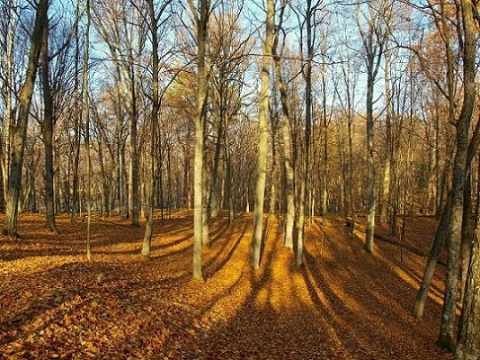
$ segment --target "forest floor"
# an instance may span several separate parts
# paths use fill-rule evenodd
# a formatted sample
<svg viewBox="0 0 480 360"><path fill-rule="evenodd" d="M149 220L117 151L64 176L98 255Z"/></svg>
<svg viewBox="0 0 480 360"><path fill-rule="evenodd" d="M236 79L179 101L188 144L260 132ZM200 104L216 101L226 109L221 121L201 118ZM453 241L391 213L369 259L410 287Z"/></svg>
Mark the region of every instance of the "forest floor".
<svg viewBox="0 0 480 360"><path fill-rule="evenodd" d="M59 235L50 234L45 229L43 216L23 213L19 218L19 240L0 238L0 359L345 359L453 359L451 355L436 348L434 343L439 330L444 272L442 265L438 266L423 319L415 319L410 314L423 272L425 261L437 221L428 217L407 217L405 236L401 242L398 237L390 237L386 228L378 226L374 255L367 254L363 249L364 228L360 225L354 238L340 218L328 217L324 233L320 218L306 230L305 249L305 267L295 267L293 253L283 247L283 239L277 220L270 220L260 270L254 272L248 264L252 224L252 214L239 214L232 226L222 217L211 220L211 246L203 251L204 281L192 280L192 217L176 212L170 220L156 220L151 260L147 261L140 256L144 227L134 228L118 217L93 219L92 238L93 263L85 260L86 223L71 226L67 215L57 217Z"/></svg>

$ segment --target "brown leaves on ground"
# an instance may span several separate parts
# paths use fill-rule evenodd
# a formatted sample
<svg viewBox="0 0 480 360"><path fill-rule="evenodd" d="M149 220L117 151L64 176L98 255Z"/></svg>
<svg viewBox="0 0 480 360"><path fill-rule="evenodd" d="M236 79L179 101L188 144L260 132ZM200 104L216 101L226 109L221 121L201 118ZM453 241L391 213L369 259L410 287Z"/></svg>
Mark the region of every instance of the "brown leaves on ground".
<svg viewBox="0 0 480 360"><path fill-rule="evenodd" d="M96 218L93 223L93 264L85 261L85 223L70 227L68 217L58 217L59 236L44 231L42 216L22 214L19 221L22 238L17 241L0 239L0 358L11 359L341 359L452 359L434 346L440 320L443 268L438 268L423 320L416 320L410 314L425 262L419 254L427 252L435 226L434 219L410 218L403 242L418 252L409 251L391 242L377 241L375 255L363 252L362 232L353 240L341 221L330 217L324 233L318 221L306 230L305 267L295 268L293 253L283 248L281 231L276 221L270 220L260 271L255 272L248 265L252 220L250 215L239 216L231 226L223 217L211 221L211 245L203 251L205 283L192 280L192 218L176 214L173 219L156 222L151 260L145 261L140 254L144 229L130 226L127 220ZM387 239L387 231L380 226L377 231Z"/></svg>

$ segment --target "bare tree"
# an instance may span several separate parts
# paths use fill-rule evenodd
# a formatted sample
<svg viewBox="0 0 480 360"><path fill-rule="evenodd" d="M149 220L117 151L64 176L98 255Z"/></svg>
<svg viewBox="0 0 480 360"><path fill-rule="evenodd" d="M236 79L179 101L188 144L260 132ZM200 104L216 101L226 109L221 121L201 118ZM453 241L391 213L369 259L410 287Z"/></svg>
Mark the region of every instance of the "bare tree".
<svg viewBox="0 0 480 360"><path fill-rule="evenodd" d="M373 4L367 4L365 9L361 4L357 6L356 20L363 47L363 57L365 62L367 79L366 92L366 144L367 166L368 171L367 176L368 185L367 194L367 225L365 246L366 252L373 252L375 217L376 196L375 191L375 163L374 156L375 152L374 143L374 105L376 100L374 98L374 90L376 81L388 35L388 25L391 14L391 4L387 1L379 3Z"/></svg>
<svg viewBox="0 0 480 360"><path fill-rule="evenodd" d="M455 124L456 130L456 152L455 156L452 182L451 213L449 224L450 229L447 240L448 247L447 268L444 303L442 314L441 328L437 343L441 347L454 351L455 347L455 328L457 297L457 283L459 274L460 254L462 235L462 225L465 177L468 172L469 132L476 96L475 89L476 67L475 63L476 57L476 28L473 16L473 6L470 1L466 0L456 4L460 6L461 18L457 20L462 24L462 30L458 30L459 41L463 41L463 102L460 114Z"/></svg>
<svg viewBox="0 0 480 360"><path fill-rule="evenodd" d="M49 3L48 0L40 0L35 6L35 19L32 32L30 38L31 40L25 79L19 94L19 108L17 121L13 126L11 130L11 156L5 216L3 231L4 235L17 236L17 223L18 205L21 186L21 179L27 133L30 108L41 51L44 28L47 24Z"/></svg>
<svg viewBox="0 0 480 360"><path fill-rule="evenodd" d="M270 91L271 67L272 52L274 37L275 11L275 0L266 0L266 7L265 32L263 43L263 55L261 65L258 122L258 156L255 195L254 224L253 235L251 243L250 264L255 269L260 268L260 261L263 232L263 217L266 179L267 166L268 136L269 103Z"/></svg>
<svg viewBox="0 0 480 360"><path fill-rule="evenodd" d="M84 108L82 112L85 125L85 143L87 158L87 190L86 196L87 208L87 231L86 252L86 256L89 261L92 261L91 242L92 205L91 203L92 177L91 143L90 114L89 87L89 81L90 41L90 26L91 22L90 7L90 0L86 0L85 5L86 18L85 41L85 46L82 78L83 104Z"/></svg>
<svg viewBox="0 0 480 360"><path fill-rule="evenodd" d="M293 249L293 231L295 218L294 185L294 177L293 154L291 134L291 121L289 108L287 84L282 73L282 69L281 56L283 55L284 45L279 49L280 34L283 30L284 15L287 4L284 2L281 4L278 22L275 26L276 28L272 50L275 74L275 78L280 95L280 99L282 111L281 129L283 140L283 145L285 176L286 210L285 218L284 241L285 247L289 249Z"/></svg>
<svg viewBox="0 0 480 360"><path fill-rule="evenodd" d="M159 123L158 119L161 102L159 75L161 65L159 51L160 44L159 37L159 28L166 23L168 16L165 18L164 16L172 0L167 0L162 3L157 10L153 0L147 0L148 16L147 15L151 38L152 48L152 89L151 100L152 104L150 124L150 176L145 185L146 185L146 225L142 250L142 255L149 258L151 249L151 241L153 230L153 213L156 189L156 181L159 166L157 153L158 147L158 129Z"/></svg>
<svg viewBox="0 0 480 360"><path fill-rule="evenodd" d="M128 139L129 159L128 178L125 216L131 219L132 226L138 226L140 213L140 192L138 142L137 138L139 118L139 85L141 78L139 62L145 45L146 38L142 19L135 3L127 0L112 3L107 0L97 2L92 8L94 23L102 39L106 44L112 61L115 67L115 77L119 93L123 98L122 111L128 114L129 126ZM122 173L124 158L120 160L120 171Z"/></svg>
<svg viewBox="0 0 480 360"><path fill-rule="evenodd" d="M190 10L194 17L195 27L196 30L195 34L197 46L197 72L196 76L197 84L197 92L195 122L195 143L194 166L194 240L193 277L199 280L203 280L201 254L202 256L202 245L209 241L204 238L206 234L204 230L206 223L204 207L206 206L205 199L205 169L204 160L205 138L205 129L207 98L207 80L206 57L206 49L208 37L208 24L210 13L210 0L200 0L197 8L193 2L193 0L189 0Z"/></svg>
<svg viewBox="0 0 480 360"><path fill-rule="evenodd" d="M2 55L2 59L0 67L0 72L3 85L1 90L1 94L5 110L5 114L1 118L2 135L1 140L1 158L0 162L1 166L2 184L2 210L7 201L9 175L11 151L11 132L14 122L14 118L17 106L17 102L14 94L18 89L15 73L15 65L20 66L19 62L16 56L17 48L17 32L20 14L17 0L7 2L2 3L0 7L2 16L0 21L1 27L2 40L0 40Z"/></svg>

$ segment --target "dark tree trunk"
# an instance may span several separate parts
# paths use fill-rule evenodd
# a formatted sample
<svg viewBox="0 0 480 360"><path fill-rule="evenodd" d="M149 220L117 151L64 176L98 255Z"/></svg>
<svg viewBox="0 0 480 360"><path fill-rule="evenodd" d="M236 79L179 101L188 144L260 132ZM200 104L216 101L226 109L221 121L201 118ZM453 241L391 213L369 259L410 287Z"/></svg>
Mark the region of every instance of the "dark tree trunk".
<svg viewBox="0 0 480 360"><path fill-rule="evenodd" d="M42 78L43 98L44 108L43 131L43 136L45 152L45 193L46 223L47 227L52 233L57 233L55 218L54 195L54 178L53 155L53 137L54 125L53 102L49 81L49 67L48 40L49 34L48 23L48 19L44 28L43 37L42 64Z"/></svg>
<svg viewBox="0 0 480 360"><path fill-rule="evenodd" d="M48 7L48 0L40 0L37 6L34 26L31 38L27 70L24 83L19 92L19 106L18 121L12 130L12 147L10 168L5 213L5 220L3 230L3 234L11 236L17 236L17 226L18 204L20 196L21 184L21 179L28 125L29 113L35 82L42 46L42 41L43 29L47 25Z"/></svg>

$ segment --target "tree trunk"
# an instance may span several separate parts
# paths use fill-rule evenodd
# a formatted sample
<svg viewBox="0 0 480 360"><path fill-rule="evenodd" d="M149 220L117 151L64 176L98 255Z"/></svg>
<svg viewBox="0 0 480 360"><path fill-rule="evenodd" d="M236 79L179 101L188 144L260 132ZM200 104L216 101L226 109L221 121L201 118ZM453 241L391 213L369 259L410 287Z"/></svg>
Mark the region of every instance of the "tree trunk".
<svg viewBox="0 0 480 360"><path fill-rule="evenodd" d="M91 242L91 226L92 218L91 197L92 164L91 159L90 136L90 116L89 93L89 66L90 56L89 52L90 40L89 38L90 34L90 0L86 0L86 12L87 20L85 36L85 43L82 86L83 92L83 104L84 108L82 113L85 120L85 143L87 159L87 182L86 187L87 223L86 257L90 262L92 261Z"/></svg>
<svg viewBox="0 0 480 360"><path fill-rule="evenodd" d="M392 125L391 125L393 116L391 83L390 72L390 51L385 51L385 81L386 103L386 127L385 160L383 176L382 196L379 222L383 224L387 222L390 195L391 174L392 156Z"/></svg>
<svg viewBox="0 0 480 360"><path fill-rule="evenodd" d="M77 223L79 210L80 210L79 199L79 174L80 152L81 124L81 108L79 92L80 94L80 81L79 76L80 72L79 68L80 60L80 37L76 35L75 40L74 89L74 105L73 117L74 121L73 132L73 140L71 144L72 178L71 190L72 195L68 202L69 207L71 207L71 217L70 222L73 226ZM76 18L80 18L80 2L77 0L76 11ZM79 35L79 26L77 21L75 24L75 33ZM68 194L70 191L68 188Z"/></svg>
<svg viewBox="0 0 480 360"><path fill-rule="evenodd" d="M49 35L48 22L48 16L44 27L43 38L42 61L42 77L43 99L44 108L43 131L43 138L45 150L45 196L46 218L46 222L48 230L54 233L57 233L55 221L54 192L54 178L53 155L53 132L54 128L53 107L53 101L49 81L49 68L48 39Z"/></svg>
<svg viewBox="0 0 480 360"><path fill-rule="evenodd" d="M480 222L477 215L477 223L471 251L471 256L468 262L468 271L463 302L461 318L459 326L459 333L455 356L455 360L476 360L480 359L480 344L479 340L480 318L480 293L478 290L480 287Z"/></svg>
<svg viewBox="0 0 480 360"><path fill-rule="evenodd" d="M130 123L130 141L129 145L130 155L129 182L128 202L129 216L131 213L131 225L135 227L139 226L140 205L139 169L139 159L137 146L137 133L138 115L137 104L136 81L135 71L133 67L133 55L130 54L131 67L130 72L130 89L129 91L131 100ZM129 49L130 53L133 49Z"/></svg>
<svg viewBox="0 0 480 360"><path fill-rule="evenodd" d="M294 186L293 150L292 148L291 129L291 121L288 100L288 93L287 85L283 77L282 71L281 60L280 56L277 52L279 32L276 32L272 49L274 63L275 75L278 85L278 89L280 93L280 97L282 110L282 116L281 125L283 140L284 155L285 181L286 206L284 244L287 249L293 249L293 233L295 217ZM282 13L281 17L283 17L283 8Z"/></svg>
<svg viewBox="0 0 480 360"><path fill-rule="evenodd" d="M202 267L202 246L204 242L204 206L207 206L204 202L203 184L204 178L204 158L205 136L204 138L207 92L206 65L206 46L208 34L207 30L210 8L210 0L201 0L200 3L199 15L192 4L192 13L195 14L196 24L197 56L198 65L197 74L197 102L195 120L195 143L194 166L194 238L193 261L193 277L199 280L203 280Z"/></svg>
<svg viewBox="0 0 480 360"><path fill-rule="evenodd" d="M226 196L228 203L228 210L229 224L232 224L234 220L234 209L233 192L233 188L232 165L230 145L230 141L228 133L228 126L227 128L228 121L226 116L224 120L225 122L224 126L225 128L224 137L225 137L224 141L224 145L225 149L224 150L225 154L226 178L225 180L226 184Z"/></svg>
<svg viewBox="0 0 480 360"><path fill-rule="evenodd" d="M209 203L209 212L211 217L218 217L220 205L220 181L221 177L219 175L220 160L222 148L222 140L224 137L224 123L223 118L225 115L222 109L220 109L220 114L218 124L218 131L216 140L215 147L214 159L212 169L212 186L210 194Z"/></svg>
<svg viewBox="0 0 480 360"><path fill-rule="evenodd" d="M305 216L305 206L307 199L307 189L310 176L309 165L310 167L310 144L311 136L312 114L312 64L314 53L314 45L312 31L312 14L313 12L311 0L307 0L306 4L305 19L306 33L307 59L304 72L305 86L305 134L302 165L303 174L301 178L298 226L296 264L299 267L303 265L304 261L304 238Z"/></svg>
<svg viewBox="0 0 480 360"><path fill-rule="evenodd" d="M463 197L469 147L469 129L475 102L475 80L476 26L473 18L471 1L463 0L461 4L463 26L464 32L463 73L464 77L462 110L456 123L456 153L454 161L452 184L452 212L450 226L451 231L448 238L448 253L445 286L445 292L440 333L436 343L441 347L453 351L455 350L455 327L457 299L457 284L459 272L459 264L462 234Z"/></svg>
<svg viewBox="0 0 480 360"><path fill-rule="evenodd" d="M462 227L461 250L461 270L460 274L461 288L461 303L463 300L468 272L470 257L471 257L472 241L472 235L470 231L471 225L472 201L471 177L469 168L467 172L465 179L464 196Z"/></svg>
<svg viewBox="0 0 480 360"><path fill-rule="evenodd" d="M9 25L8 42L6 54L5 75L5 82L4 86L7 90L5 96L5 119L3 125L3 133L0 164L1 162L2 180L2 206L1 208L3 212L7 202L8 186L10 166L11 148L11 132L14 123L13 94L9 89L13 89L13 81L14 76L13 71L14 62L15 38L16 30L17 32L18 16L14 10L18 5L18 1L15 1L9 15L11 19Z"/></svg>
<svg viewBox="0 0 480 360"><path fill-rule="evenodd" d="M31 39L26 76L19 93L19 108L17 124L12 129L11 159L9 175L8 187L3 234L11 236L17 236L17 226L18 204L20 196L21 184L21 179L28 125L29 113L42 46L42 35L47 22L48 12L48 0L39 0L36 11L35 21Z"/></svg>
<svg viewBox="0 0 480 360"><path fill-rule="evenodd" d="M267 167L268 135L269 103L270 93L270 80L271 60L273 41L274 26L275 6L274 0L267 0L266 3L265 38L263 46L263 53L261 75L260 74L261 87L259 95L258 131L259 135L258 142L258 156L255 198L253 233L251 244L250 261L251 266L255 269L259 269L263 234L263 216L265 189Z"/></svg>
<svg viewBox="0 0 480 360"><path fill-rule="evenodd" d="M367 192L367 222L365 246L365 250L370 253L373 252L375 217L375 204L376 200L375 189L375 164L373 156L374 155L373 138L373 97L374 83L373 70L368 70L366 108L366 141L367 163L367 179L368 183ZM373 58L371 61L373 67Z"/></svg>
<svg viewBox="0 0 480 360"><path fill-rule="evenodd" d="M152 108L151 113L150 136L150 176L146 184L146 209L145 211L146 221L144 237L141 254L146 258L150 258L152 236L153 232L153 212L155 199L156 179L158 171L157 142L158 130L158 114L160 106L159 97L159 79L158 74L159 70L158 41L158 27L157 18L155 14L154 0L147 0L150 22L150 27L152 39L152 88L153 92L152 97Z"/></svg>

